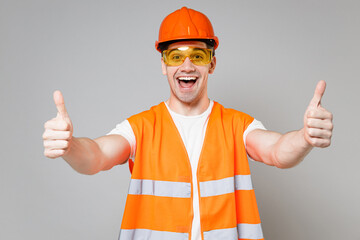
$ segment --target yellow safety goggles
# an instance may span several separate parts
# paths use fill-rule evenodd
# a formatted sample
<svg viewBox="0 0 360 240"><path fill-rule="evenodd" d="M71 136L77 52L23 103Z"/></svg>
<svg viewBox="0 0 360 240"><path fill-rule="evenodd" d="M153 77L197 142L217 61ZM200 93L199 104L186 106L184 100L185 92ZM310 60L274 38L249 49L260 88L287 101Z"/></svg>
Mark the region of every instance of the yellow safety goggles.
<svg viewBox="0 0 360 240"><path fill-rule="evenodd" d="M165 50L162 52L162 56L164 61L166 65L171 66L178 66L182 64L185 60L188 57L193 64L201 66L206 65L210 63L213 57L213 51L212 49L200 48L184 46L185 47L180 47L178 48Z"/></svg>

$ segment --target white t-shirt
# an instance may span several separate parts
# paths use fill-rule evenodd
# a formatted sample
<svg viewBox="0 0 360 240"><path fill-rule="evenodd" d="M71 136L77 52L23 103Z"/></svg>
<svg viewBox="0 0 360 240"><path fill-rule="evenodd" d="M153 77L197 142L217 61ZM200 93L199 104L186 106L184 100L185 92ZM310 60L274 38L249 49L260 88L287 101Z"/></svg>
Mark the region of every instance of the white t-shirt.
<svg viewBox="0 0 360 240"><path fill-rule="evenodd" d="M194 216L192 225L191 236L191 240L201 240L200 217L197 178L197 167L202 147L209 118L214 102L211 100L209 106L206 111L199 115L193 116L185 116L177 113L171 110L165 102L165 104L180 134L187 151L191 163L193 187L194 194L193 195L193 202ZM130 159L135 159L136 145L136 138L129 122L126 120L119 124L110 132L107 134L118 134L127 139L131 147ZM246 137L249 132L255 129L266 129L261 122L254 119L254 121L248 126L243 135L245 145L246 147Z"/></svg>

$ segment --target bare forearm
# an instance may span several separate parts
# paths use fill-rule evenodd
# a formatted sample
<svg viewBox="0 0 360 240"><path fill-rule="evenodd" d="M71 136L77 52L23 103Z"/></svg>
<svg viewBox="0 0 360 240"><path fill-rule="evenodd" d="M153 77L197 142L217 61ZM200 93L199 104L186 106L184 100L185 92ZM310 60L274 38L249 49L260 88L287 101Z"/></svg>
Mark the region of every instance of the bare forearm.
<svg viewBox="0 0 360 240"><path fill-rule="evenodd" d="M77 138L73 137L71 140L71 146L68 152L62 156L65 161L75 170L80 173L85 174L94 174L101 171L102 167L103 159L104 157L98 145L95 141L88 138Z"/></svg>
<svg viewBox="0 0 360 240"><path fill-rule="evenodd" d="M269 165L275 166L279 168L289 168L294 166L301 162L304 158L310 151L312 147L304 138L304 131L302 128L301 130L289 132L285 134L281 134L276 132L264 130L255 130L249 133L247 140L247 151L250 156L255 160L262 162Z"/></svg>
<svg viewBox="0 0 360 240"><path fill-rule="evenodd" d="M304 135L304 129L290 132L281 136L275 145L273 149L272 160L275 166L281 168L290 168L300 163L311 150L313 147L305 140Z"/></svg>

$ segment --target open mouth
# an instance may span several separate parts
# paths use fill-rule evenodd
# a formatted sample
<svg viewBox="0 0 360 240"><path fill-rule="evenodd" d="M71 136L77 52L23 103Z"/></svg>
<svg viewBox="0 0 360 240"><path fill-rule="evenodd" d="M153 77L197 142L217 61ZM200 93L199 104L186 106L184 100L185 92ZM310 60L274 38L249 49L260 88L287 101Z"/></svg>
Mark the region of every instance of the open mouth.
<svg viewBox="0 0 360 240"><path fill-rule="evenodd" d="M182 88L191 88L196 82L198 78L196 77L178 77L177 80L179 84Z"/></svg>

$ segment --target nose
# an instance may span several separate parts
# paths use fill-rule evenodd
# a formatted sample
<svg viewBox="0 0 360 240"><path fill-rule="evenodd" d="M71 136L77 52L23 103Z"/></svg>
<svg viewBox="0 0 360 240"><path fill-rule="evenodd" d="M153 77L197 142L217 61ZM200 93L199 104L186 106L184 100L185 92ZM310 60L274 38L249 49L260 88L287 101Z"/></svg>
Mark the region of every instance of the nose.
<svg viewBox="0 0 360 240"><path fill-rule="evenodd" d="M189 57L185 57L187 58L185 60L181 66L181 70L185 72L190 72L195 71L195 69L194 64L190 61Z"/></svg>

